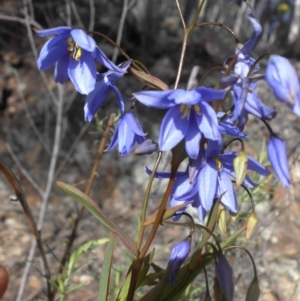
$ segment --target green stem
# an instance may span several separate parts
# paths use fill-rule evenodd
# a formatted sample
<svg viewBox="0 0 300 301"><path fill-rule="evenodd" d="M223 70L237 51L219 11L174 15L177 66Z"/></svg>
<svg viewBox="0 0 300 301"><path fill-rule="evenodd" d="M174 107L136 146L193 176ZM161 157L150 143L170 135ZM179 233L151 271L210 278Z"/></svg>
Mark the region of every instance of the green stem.
<svg viewBox="0 0 300 301"><path fill-rule="evenodd" d="M143 225L146 218L146 213L148 205L149 198L151 190L151 189L155 175L162 157L162 152L159 152L158 156L156 161L151 175L148 183L144 200L143 205L142 215L141 220L141 225L138 237L137 246L138 253L140 250L141 244L143 239L144 229L145 229L144 225Z"/></svg>

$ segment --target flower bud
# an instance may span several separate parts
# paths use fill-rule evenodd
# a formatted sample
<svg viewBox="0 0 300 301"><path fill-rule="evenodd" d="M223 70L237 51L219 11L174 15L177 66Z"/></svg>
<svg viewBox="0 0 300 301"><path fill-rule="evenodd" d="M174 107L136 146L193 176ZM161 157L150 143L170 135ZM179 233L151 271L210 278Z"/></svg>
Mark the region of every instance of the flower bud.
<svg viewBox="0 0 300 301"><path fill-rule="evenodd" d="M225 236L227 232L227 226L226 215L226 211L223 205L221 204L219 204L219 209L218 207L219 212L218 225L220 230L222 234L223 235Z"/></svg>
<svg viewBox="0 0 300 301"><path fill-rule="evenodd" d="M273 55L269 58L265 76L266 80L271 88L273 89L273 92L277 99L282 102L285 102L289 108L293 110L296 115L300 116L300 86L298 77L296 72L294 68L291 64L288 59L278 55Z"/></svg>
<svg viewBox="0 0 300 301"><path fill-rule="evenodd" d="M171 283L175 283L175 278L178 271L185 260L189 254L191 249L191 238L189 235L186 239L181 242L180 242L173 246L168 264L167 268L167 272L170 268L171 270L171 274L169 278L169 282Z"/></svg>
<svg viewBox="0 0 300 301"><path fill-rule="evenodd" d="M246 175L248 164L248 158L245 151L243 150L234 158L233 163L233 165L236 176L236 183L237 187L240 187L244 180Z"/></svg>
<svg viewBox="0 0 300 301"><path fill-rule="evenodd" d="M218 262L216 268L216 277L219 285L224 297L225 301L232 301L233 299L234 291L233 274L232 269L227 260L225 256L220 252L218 252Z"/></svg>
<svg viewBox="0 0 300 301"><path fill-rule="evenodd" d="M151 154L155 151L156 151L158 147L157 143L153 142L153 140L149 139L147 139L139 145L137 147L133 153L135 155L142 155Z"/></svg>
<svg viewBox="0 0 300 301"><path fill-rule="evenodd" d="M258 301L260 293L259 283L257 277L254 277L254 278L251 283L251 284L248 289L246 299L246 301Z"/></svg>
<svg viewBox="0 0 300 301"><path fill-rule="evenodd" d="M257 225L258 221L256 216L254 212L252 212L248 218L247 220L246 231L246 238L248 241L251 236L254 230Z"/></svg>
<svg viewBox="0 0 300 301"><path fill-rule="evenodd" d="M280 181L284 187L291 187L289 168L286 152L286 149L285 142L275 135L271 135L270 139L267 146L268 157L272 167L277 177Z"/></svg>

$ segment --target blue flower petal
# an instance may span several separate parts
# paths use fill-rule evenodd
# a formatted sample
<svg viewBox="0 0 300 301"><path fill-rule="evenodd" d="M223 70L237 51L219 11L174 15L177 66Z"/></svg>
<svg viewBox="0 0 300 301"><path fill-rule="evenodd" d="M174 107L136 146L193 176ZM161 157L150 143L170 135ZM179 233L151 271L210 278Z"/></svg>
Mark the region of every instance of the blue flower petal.
<svg viewBox="0 0 300 301"><path fill-rule="evenodd" d="M144 133L140 124L137 119L132 112L129 112L124 115L124 122L126 122L132 131L137 135L141 136L145 136L145 133Z"/></svg>
<svg viewBox="0 0 300 301"><path fill-rule="evenodd" d="M42 48L39 56L37 61L38 67L41 70L46 70L56 63L56 62L62 58L64 58L68 60L69 53L67 49L67 45L65 41L65 43L60 43L62 42L62 38L60 37L56 37L46 42L44 46Z"/></svg>
<svg viewBox="0 0 300 301"><path fill-rule="evenodd" d="M291 187L291 185L289 167L288 161L286 153L286 146L284 141L280 139L276 136L272 135L268 143L267 148L269 160L277 177L280 181L284 187Z"/></svg>
<svg viewBox="0 0 300 301"><path fill-rule="evenodd" d="M122 69L121 69L115 65L112 61L109 60L102 50L98 47L96 47L93 52L92 54L95 60L96 60L102 64L104 66L110 70L120 73L123 73Z"/></svg>
<svg viewBox="0 0 300 301"><path fill-rule="evenodd" d="M247 54L254 49L257 44L258 41L261 36L262 32L262 27L258 19L253 13L253 11L247 13L248 20L250 21L253 27L254 31L254 32L250 40L247 41L244 45L242 49L242 52Z"/></svg>
<svg viewBox="0 0 300 301"><path fill-rule="evenodd" d="M201 170L199 176L199 188L198 188L200 200L203 207L206 211L210 210L212 206L215 195L216 195L217 183L218 172L216 168L216 165L213 159L208 159L206 163Z"/></svg>
<svg viewBox="0 0 300 301"><path fill-rule="evenodd" d="M54 74L54 78L55 82L62 84L68 79L68 71L69 61L65 59L65 57L61 58L63 59L58 60L55 66Z"/></svg>
<svg viewBox="0 0 300 301"><path fill-rule="evenodd" d="M200 116L196 115L196 119L199 129L207 139L216 140L218 140L219 136L218 127L218 122L216 114L213 108L208 104L204 102L200 102L202 103L199 103L200 109L202 113Z"/></svg>
<svg viewBox="0 0 300 301"><path fill-rule="evenodd" d="M201 86L195 89L195 91L199 93L201 96L201 101L209 102L217 100L222 100L225 96L228 91L228 89L218 90Z"/></svg>
<svg viewBox="0 0 300 301"><path fill-rule="evenodd" d="M149 107L153 107L161 109L165 109L170 108L177 104L170 98L171 94L172 96L173 90L169 90L167 91L145 91L134 93L133 94L136 99L140 102Z"/></svg>
<svg viewBox="0 0 300 301"><path fill-rule="evenodd" d="M277 114L277 110L275 109L272 110L265 106L262 102L254 92L250 93L248 93L247 98L245 105L245 109L251 114L261 119L266 120L271 120L276 117Z"/></svg>
<svg viewBox="0 0 300 301"><path fill-rule="evenodd" d="M98 110L104 103L107 98L108 98L110 91L111 91L109 86L103 81L100 81L96 83L95 88L92 92L89 93L86 99L86 104L84 109L85 113L85 120L89 122L91 121Z"/></svg>
<svg viewBox="0 0 300 301"><path fill-rule="evenodd" d="M38 29L37 34L42 37L49 35L69 35L72 29L72 28L64 26L60 27L58 27L50 29L43 30L39 30Z"/></svg>
<svg viewBox="0 0 300 301"><path fill-rule="evenodd" d="M115 148L118 143L118 139L119 133L118 134L119 129L118 126L114 133L111 141L107 148L106 147L105 152L111 151L114 147Z"/></svg>
<svg viewBox="0 0 300 301"><path fill-rule="evenodd" d="M188 91L181 89L176 89L178 90L173 90L172 94L170 95L170 99L174 99L174 102L177 104L193 105L197 103L201 100L201 96L196 90L192 90Z"/></svg>
<svg viewBox="0 0 300 301"><path fill-rule="evenodd" d="M161 172L157 171L155 174L155 178L164 179L169 179L171 174L171 172ZM187 177L187 172L177 171L176 175L176 179L180 177ZM147 174L150 175L152 174L152 170L151 170L146 166L144 166L144 169Z"/></svg>
<svg viewBox="0 0 300 301"><path fill-rule="evenodd" d="M198 128L198 126L195 120L194 115L195 114L191 114L190 118L189 127L187 132L185 136L185 146L188 156L192 159L196 159L199 153L200 142L201 138L201 134Z"/></svg>
<svg viewBox="0 0 300 301"><path fill-rule="evenodd" d="M170 150L180 142L185 136L189 125L189 121L185 118L182 118L182 113L179 109L180 105L176 105L176 106L170 109L166 114L162 122L160 130L159 137L158 141L160 150L162 151L166 151Z"/></svg>
<svg viewBox="0 0 300 301"><path fill-rule="evenodd" d="M88 53L84 52L83 52L79 60L80 61L77 61L73 59L70 60L69 67L69 76L76 89L79 93L87 95L88 94L92 91L93 91L95 87L96 77L96 67L95 63L93 59Z"/></svg>
<svg viewBox="0 0 300 301"><path fill-rule="evenodd" d="M123 96L122 95L118 89L112 84L111 83L110 87L113 93L115 94L117 103L119 108L121 112L121 114L124 114L125 107L124 102Z"/></svg>
<svg viewBox="0 0 300 301"><path fill-rule="evenodd" d="M78 45L81 48L89 52L93 52L97 46L96 43L93 38L92 38L86 34L83 30L79 29L75 29L71 31L71 35L73 39Z"/></svg>
<svg viewBox="0 0 300 301"><path fill-rule="evenodd" d="M133 149L134 143L135 141L134 140L135 134L131 131L131 127L125 121L126 115L130 113L128 113L122 117L119 122L118 129L119 127L118 136L118 149L121 156L124 156L131 152Z"/></svg>
<svg viewBox="0 0 300 301"><path fill-rule="evenodd" d="M218 175L218 196L221 196L224 192L224 194L221 199L221 202L224 206L226 208L232 212L236 214L238 207L236 198L232 183L229 177L225 171L221 170Z"/></svg>
<svg viewBox="0 0 300 301"><path fill-rule="evenodd" d="M111 83L114 83L118 81L123 77L130 65L132 61L133 60L128 60L120 66L118 67L123 71L121 72L122 73L109 70L106 74L106 75L108 79Z"/></svg>

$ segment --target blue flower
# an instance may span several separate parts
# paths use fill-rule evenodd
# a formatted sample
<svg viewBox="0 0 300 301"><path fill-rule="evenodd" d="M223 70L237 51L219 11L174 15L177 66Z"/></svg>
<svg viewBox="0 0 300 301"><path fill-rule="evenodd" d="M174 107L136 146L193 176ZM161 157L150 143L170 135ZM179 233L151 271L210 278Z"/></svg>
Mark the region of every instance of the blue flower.
<svg viewBox="0 0 300 301"><path fill-rule="evenodd" d="M233 164L233 160L239 154L236 152L229 152L222 154L222 150L220 140L215 141L208 141L208 145L206 150L201 148L199 155L196 159L190 159L188 171L184 172L177 172L174 184L172 189L170 203L171 207L184 203L188 206L192 206L198 208L198 216L201 221L205 219L206 212L210 210L213 204L214 199L222 195L221 202L223 206L232 212L236 213L238 208L235 193L231 179L236 179ZM248 164L247 169L256 172L261 175L266 176L270 174L269 170L254 159L248 155ZM247 174L242 184L248 187L253 188L257 186ZM155 176L158 178L170 178L170 172L157 172ZM151 174L150 170L146 169L147 174ZM180 213L186 209L182 209Z"/></svg>
<svg viewBox="0 0 300 301"><path fill-rule="evenodd" d="M96 65L95 61L99 62L107 68L116 72L122 72L119 68L112 63L100 49L96 44L96 42L81 29L73 29L69 27L59 27L51 29L37 31L38 36L57 35L45 43L41 51L37 63L40 70L46 70L55 64L54 78L56 82L63 84L69 77L78 92L82 94L87 94L94 89L96 80Z"/></svg>
<svg viewBox="0 0 300 301"><path fill-rule="evenodd" d="M293 110L296 115L300 116L300 87L299 80L297 74L295 70L287 58L277 55L270 56L266 70L265 77L269 85L273 90L274 95L276 96L279 101L286 103L289 108Z"/></svg>
<svg viewBox="0 0 300 301"><path fill-rule="evenodd" d="M262 28L257 18L253 13L249 5L248 7L251 11L247 13L247 17L253 26L254 32L250 40L249 40L243 45L239 44L236 49L236 61L234 65L234 72L221 80L221 84L225 86L232 86L231 96L234 104L234 108L231 119L234 122L238 121L240 128L243 128L248 119L248 113L249 113L261 119L270 120L276 116L277 112L275 109L270 109L264 105L255 92L256 87L257 73L259 70L259 64L254 65L255 61L249 54L255 47L262 33ZM228 60L223 64L228 65Z"/></svg>
<svg viewBox="0 0 300 301"><path fill-rule="evenodd" d="M267 145L267 148L269 160L274 171L277 177L280 181L284 187L290 187L291 185L289 169L289 166L286 153L286 147L285 142L275 135L271 135L269 141Z"/></svg>
<svg viewBox="0 0 300 301"><path fill-rule="evenodd" d="M130 111L121 116L111 142L106 150L107 151L112 150L118 143L118 149L121 156L125 156L132 151L135 144L136 143L140 144L145 141L145 135L140 124L133 113Z"/></svg>
<svg viewBox="0 0 300 301"><path fill-rule="evenodd" d="M218 128L218 122L216 114L209 102L223 99L228 89L221 90L217 90L210 88L200 87L193 90L187 91L182 89L163 91L147 91L134 93L136 99L147 106L162 109L169 109L164 118L161 125L158 142L160 151L166 151L170 150L175 146L183 139L185 140L185 148L190 158L196 158L199 152L199 146L202 135L208 139L217 140L219 135Z"/></svg>
<svg viewBox="0 0 300 301"><path fill-rule="evenodd" d="M130 60L120 66L121 72L117 72L109 70L109 71L103 74L97 74L97 81L94 90L88 94L84 108L85 120L90 122L98 110L104 103L109 96L111 90L115 94L118 106L122 114L124 113L124 106L123 97L115 85L115 83L121 79L128 68L132 60Z"/></svg>
<svg viewBox="0 0 300 301"><path fill-rule="evenodd" d="M191 238L189 235L186 239L174 245L172 249L167 267L167 271L171 270L171 274L169 278L169 282L171 283L175 283L176 279L176 275L180 268L183 263L189 254L191 249Z"/></svg>

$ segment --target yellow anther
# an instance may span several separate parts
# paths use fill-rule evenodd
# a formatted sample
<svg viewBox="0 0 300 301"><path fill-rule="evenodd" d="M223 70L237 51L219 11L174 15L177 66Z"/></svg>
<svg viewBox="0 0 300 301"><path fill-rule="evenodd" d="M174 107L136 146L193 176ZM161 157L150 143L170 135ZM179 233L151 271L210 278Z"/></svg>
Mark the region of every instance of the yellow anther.
<svg viewBox="0 0 300 301"><path fill-rule="evenodd" d="M183 113L182 118L183 119L187 117L189 115L191 107L183 104L181 104L180 107L180 112L181 112Z"/></svg>
<svg viewBox="0 0 300 301"><path fill-rule="evenodd" d="M219 159L215 157L214 160L214 161L216 165L217 170L220 172L221 171L223 167L221 161Z"/></svg>
<svg viewBox="0 0 300 301"><path fill-rule="evenodd" d="M67 41L67 42L69 46L67 49L71 52L73 52L75 48L75 43L72 37L69 37Z"/></svg>
<svg viewBox="0 0 300 301"><path fill-rule="evenodd" d="M191 109L195 109L193 110L197 113L196 114L200 115L201 114L200 107L197 105L190 106L188 105L181 104L180 107L180 112L184 113L182 115L182 119L187 117L189 114Z"/></svg>
<svg viewBox="0 0 300 301"><path fill-rule="evenodd" d="M82 49L76 45L75 50L73 56L76 61L78 61L80 58L82 54Z"/></svg>
<svg viewBox="0 0 300 301"><path fill-rule="evenodd" d="M75 43L72 37L69 37L67 41L68 45L69 45L67 49L70 51L70 54L69 58L73 57L77 62L80 58L82 54L82 49L78 46L79 45Z"/></svg>
<svg viewBox="0 0 300 301"><path fill-rule="evenodd" d="M195 112L196 112L197 115L201 115L201 113L199 105L194 105L193 107Z"/></svg>

